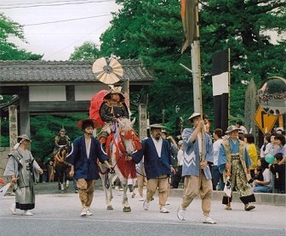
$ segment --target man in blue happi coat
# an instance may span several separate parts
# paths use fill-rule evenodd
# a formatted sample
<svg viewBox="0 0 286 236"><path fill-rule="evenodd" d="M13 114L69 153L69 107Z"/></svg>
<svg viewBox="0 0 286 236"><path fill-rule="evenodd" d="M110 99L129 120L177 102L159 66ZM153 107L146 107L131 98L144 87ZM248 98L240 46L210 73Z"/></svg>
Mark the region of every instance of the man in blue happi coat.
<svg viewBox="0 0 286 236"><path fill-rule="evenodd" d="M200 195L202 202L202 209L204 217L203 223L213 224L217 223L209 216L211 208L212 183L211 178L211 174L210 169L208 164L213 162L213 147L211 138L204 130L204 121L202 118L200 113L193 113L188 119L188 123L192 123L194 127L190 128L185 128L182 133L184 156L182 171L182 176L184 176L184 192L182 201L177 212L177 217L184 222L186 209L191 203L197 195Z"/></svg>

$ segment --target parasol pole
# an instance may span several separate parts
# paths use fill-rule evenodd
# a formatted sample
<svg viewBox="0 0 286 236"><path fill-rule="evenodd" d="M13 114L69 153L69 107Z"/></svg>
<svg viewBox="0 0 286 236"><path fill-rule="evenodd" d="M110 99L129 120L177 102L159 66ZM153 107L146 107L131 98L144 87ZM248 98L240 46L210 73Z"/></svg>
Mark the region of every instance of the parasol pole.
<svg viewBox="0 0 286 236"><path fill-rule="evenodd" d="M194 42L191 47L192 72L193 76L193 92L194 108L194 112L196 112L200 113L201 117L202 120L203 118L203 110L202 93L201 72L201 61L200 48L200 44L199 37L200 39L199 24L199 23L198 0L195 6L195 32L196 30ZM204 162L204 129L202 129L201 136L201 141L200 160Z"/></svg>

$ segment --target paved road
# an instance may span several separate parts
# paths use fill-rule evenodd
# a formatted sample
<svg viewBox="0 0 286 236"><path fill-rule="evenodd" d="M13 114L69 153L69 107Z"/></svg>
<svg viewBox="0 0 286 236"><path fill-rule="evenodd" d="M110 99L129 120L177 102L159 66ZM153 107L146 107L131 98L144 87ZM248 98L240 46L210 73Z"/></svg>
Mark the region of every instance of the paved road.
<svg viewBox="0 0 286 236"><path fill-rule="evenodd" d="M215 235L222 236L227 235L236 236L241 235L250 236L262 236L266 235L279 236L285 236L286 224L285 225L286 213L286 207L280 206L262 205L258 205L254 211L248 212L244 212L242 203L233 203L233 211L225 211L220 201L213 201L212 206L212 212L211 216L217 221L217 225L206 225L202 223L202 218L199 199L195 199L191 206L187 209L185 222L179 221L176 216L176 211L178 206L181 201L180 197L169 197L169 214L165 214L159 213L158 202L158 198L151 202L149 211L144 211L138 196L131 198L129 193L129 201L133 211L129 213L123 213L121 204L122 196L122 191L114 191L113 211L106 211L103 191L99 188L95 193L94 200L92 206L93 216L83 218L79 216L80 210L80 204L77 195L70 190L64 194L59 193L43 194L38 193L36 197L36 207L33 211L35 215L30 217L22 215L20 211L18 215L11 215L8 209L10 205L14 202L14 196L5 196L0 202L0 236L25 235L39 235L44 236L59 235L63 236L78 235L130 236L143 235L162 235L166 236L193 235Z"/></svg>

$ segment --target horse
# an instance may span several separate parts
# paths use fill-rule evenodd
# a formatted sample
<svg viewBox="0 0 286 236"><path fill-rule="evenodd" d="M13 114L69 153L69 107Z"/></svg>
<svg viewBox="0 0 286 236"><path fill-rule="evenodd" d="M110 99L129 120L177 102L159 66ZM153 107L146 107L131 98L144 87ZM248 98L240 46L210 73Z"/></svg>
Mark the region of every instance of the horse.
<svg viewBox="0 0 286 236"><path fill-rule="evenodd" d="M140 141L136 133L133 128L133 126L135 119L131 121L126 118L122 118L115 123L116 125L115 132L112 132L108 137L106 141L106 152L109 157L109 161L113 167L114 173L109 172L107 168L102 164L99 163L100 169L100 176L102 181L102 185L105 193L105 197L107 208L107 210L114 210L111 202L113 198L111 183L117 176L121 183L123 190L123 198L122 202L123 206L123 212L130 212L131 208L128 202L127 192L128 186L128 179L136 179L136 172L135 163L132 161L127 161L125 158L133 153L133 152L142 148Z"/></svg>
<svg viewBox="0 0 286 236"><path fill-rule="evenodd" d="M68 152L69 148L65 145L63 146L61 146L53 158L54 161L53 166L56 173L59 189L60 190L63 192L68 188L69 182L68 174L70 170L71 165L64 160L66 159Z"/></svg>

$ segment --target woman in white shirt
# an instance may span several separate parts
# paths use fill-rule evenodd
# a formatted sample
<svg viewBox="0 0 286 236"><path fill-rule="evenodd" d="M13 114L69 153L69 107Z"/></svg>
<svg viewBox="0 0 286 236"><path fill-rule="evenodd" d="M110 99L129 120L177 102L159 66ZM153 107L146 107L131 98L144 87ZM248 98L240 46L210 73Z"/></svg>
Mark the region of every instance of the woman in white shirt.
<svg viewBox="0 0 286 236"><path fill-rule="evenodd" d="M272 192L271 179L271 173L268 167L268 163L266 162L264 158L260 158L257 163L258 165L256 175L259 176L259 173L261 177L259 179L259 177L254 179L253 182L254 187L253 192L257 192L266 193Z"/></svg>
<svg viewBox="0 0 286 236"><path fill-rule="evenodd" d="M263 158L268 154L270 150L272 145L271 144L271 133L266 133L264 136L264 142L260 149L260 157Z"/></svg>

